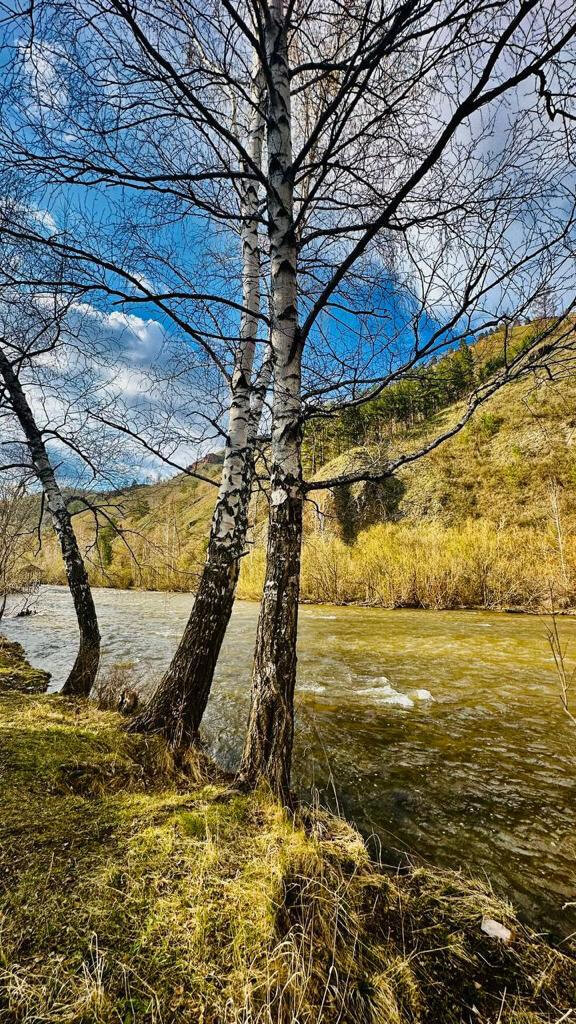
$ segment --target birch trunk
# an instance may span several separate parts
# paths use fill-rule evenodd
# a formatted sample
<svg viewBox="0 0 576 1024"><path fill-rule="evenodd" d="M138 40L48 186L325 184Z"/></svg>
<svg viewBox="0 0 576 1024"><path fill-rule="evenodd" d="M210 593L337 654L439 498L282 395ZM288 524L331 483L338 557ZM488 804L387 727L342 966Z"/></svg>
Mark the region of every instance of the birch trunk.
<svg viewBox="0 0 576 1024"><path fill-rule="evenodd" d="M233 608L241 558L245 548L253 470L255 437L271 372L271 362L267 360L251 411L251 426L244 450L233 451L231 442L226 452L222 484L214 514L207 555L190 616L182 638L170 665L151 700L130 725L130 731L162 733L173 750L197 743L199 729L209 697L216 665ZM235 474L232 482L227 461L235 464ZM233 482L233 502L229 499Z"/></svg>
<svg viewBox="0 0 576 1024"><path fill-rule="evenodd" d="M9 360L0 348L0 373L9 396L12 408L24 433L36 475L42 487L53 526L59 541L66 571L69 588L73 599L80 635L79 650L71 671L61 691L64 695L88 696L95 680L98 669L100 656L100 635L95 607L86 569L76 538L68 508L58 484L41 433L38 428L24 392Z"/></svg>
<svg viewBox="0 0 576 1024"><path fill-rule="evenodd" d="M259 327L260 297L260 252L258 222L258 188L255 180L249 178L243 196L242 256L243 262L243 306L238 349L232 381L227 440L221 483L212 521L208 551L191 614L182 638L170 665L150 702L131 725L131 731L161 732L171 747L177 749L195 743L211 689L215 668L234 603L241 558L245 549L253 471L255 439L272 368L271 360L266 357L256 389L251 384L255 348ZM263 140L262 95L262 75L258 67L253 78L251 123L249 149L252 162L260 167Z"/></svg>
<svg viewBox="0 0 576 1024"><path fill-rule="evenodd" d="M297 323L297 249L294 229L290 91L285 24L281 0L274 0L269 8L267 31L267 52L270 72L268 129L269 223L271 265L272 347L275 377L271 450L271 485L266 577L258 624L248 729L239 776L241 785L253 786L261 779L267 780L275 794L285 800L289 799L294 722L293 705L296 670L296 648L302 523L301 422L301 347Z"/></svg>

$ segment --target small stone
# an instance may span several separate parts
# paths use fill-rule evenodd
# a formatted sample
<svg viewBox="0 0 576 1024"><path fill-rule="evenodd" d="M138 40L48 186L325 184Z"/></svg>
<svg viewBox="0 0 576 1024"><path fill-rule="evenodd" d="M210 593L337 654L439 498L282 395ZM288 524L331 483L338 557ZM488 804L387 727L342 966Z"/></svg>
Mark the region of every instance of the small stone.
<svg viewBox="0 0 576 1024"><path fill-rule="evenodd" d="M501 923L491 918L484 916L481 923L481 930L489 936L498 939L508 945L512 940L513 935L511 930Z"/></svg>

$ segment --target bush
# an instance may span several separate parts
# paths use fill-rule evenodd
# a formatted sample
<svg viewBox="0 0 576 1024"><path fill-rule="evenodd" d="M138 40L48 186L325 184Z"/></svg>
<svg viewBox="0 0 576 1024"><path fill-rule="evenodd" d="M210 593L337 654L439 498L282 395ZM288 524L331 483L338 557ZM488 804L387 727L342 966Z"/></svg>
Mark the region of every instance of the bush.
<svg viewBox="0 0 576 1024"><path fill-rule="evenodd" d="M561 553L557 536L551 526L545 529L519 527L500 530L487 520L470 520L458 527L446 527L433 523L413 526L390 523L376 525L360 533L355 544L349 545L331 535L315 533L306 539L303 548L301 598L303 602L344 604L353 602L385 607L417 607L435 609L521 607L531 611L549 608L551 596L556 608L572 606L576 603L576 541L568 531ZM243 561L238 596L247 599L259 599L264 579L265 550L257 547Z"/></svg>

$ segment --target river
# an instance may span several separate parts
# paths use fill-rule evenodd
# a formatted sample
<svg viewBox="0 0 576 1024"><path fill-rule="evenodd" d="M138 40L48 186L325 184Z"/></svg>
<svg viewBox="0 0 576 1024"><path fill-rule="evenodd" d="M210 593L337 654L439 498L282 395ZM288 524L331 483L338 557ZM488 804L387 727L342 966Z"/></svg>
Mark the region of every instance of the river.
<svg viewBox="0 0 576 1024"><path fill-rule="evenodd" d="M410 855L489 877L498 892L510 897L528 923L564 936L576 930L576 728L562 710L543 620L534 617L478 612L441 612L305 606L301 610L294 780L299 791L345 813L360 826L388 864ZM166 664L180 636L191 605L191 595L97 589L95 593L103 637L103 666L131 660L150 686ZM222 653L205 724L205 737L213 753L228 768L237 763L246 715L257 606L238 601ZM52 671L54 689L60 685L75 656L75 625L69 594L64 588L46 587L41 590L35 617L3 620L2 632L23 644L32 663ZM576 620L561 619L560 632L576 659Z"/></svg>

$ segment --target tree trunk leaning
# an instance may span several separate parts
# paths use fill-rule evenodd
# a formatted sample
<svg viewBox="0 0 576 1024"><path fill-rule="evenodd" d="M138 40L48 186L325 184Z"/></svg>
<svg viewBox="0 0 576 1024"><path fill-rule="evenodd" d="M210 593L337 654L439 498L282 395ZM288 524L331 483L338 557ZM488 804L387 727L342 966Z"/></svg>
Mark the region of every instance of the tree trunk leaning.
<svg viewBox="0 0 576 1024"><path fill-rule="evenodd" d="M190 617L173 659L150 702L131 724L131 731L157 732L162 733L173 750L195 743L211 689L215 669L234 603L240 563L245 548L253 473L255 439L271 372L272 360L264 359L259 380L254 388L251 383L255 350L260 324L260 257L258 187L253 178L247 178L242 205L243 310L232 381L227 440L220 488L213 516L207 555ZM260 167L263 136L262 99L262 74L258 65L253 76L249 150L253 163Z"/></svg>
<svg viewBox="0 0 576 1024"><path fill-rule="evenodd" d="M42 487L53 526L59 541L70 591L72 596L80 634L78 653L71 671L61 691L64 695L88 696L96 678L100 657L100 635L95 607L86 569L77 541L68 507L58 484L47 450L20 382L4 352L0 348L0 371L12 408L24 434L36 475Z"/></svg>

